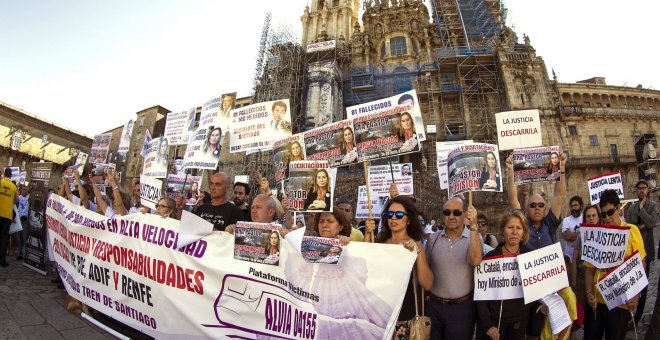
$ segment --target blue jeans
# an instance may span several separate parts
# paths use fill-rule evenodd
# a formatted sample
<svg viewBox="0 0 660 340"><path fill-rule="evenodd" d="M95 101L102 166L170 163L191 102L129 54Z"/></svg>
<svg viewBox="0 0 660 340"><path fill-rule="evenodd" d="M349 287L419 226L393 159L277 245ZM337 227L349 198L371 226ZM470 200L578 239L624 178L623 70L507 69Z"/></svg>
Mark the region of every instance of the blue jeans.
<svg viewBox="0 0 660 340"><path fill-rule="evenodd" d="M22 231L21 231L17 233L18 245L18 249L19 251L17 256L25 256L25 251L24 253L25 245L25 234L26 234L29 223L27 217L23 218L22 216L20 220L22 227Z"/></svg>
<svg viewBox="0 0 660 340"><path fill-rule="evenodd" d="M472 340L474 333L474 329L476 321L476 305L471 299L457 304L442 304L437 301L430 299L426 306L426 315L431 318L431 339L466 340Z"/></svg>

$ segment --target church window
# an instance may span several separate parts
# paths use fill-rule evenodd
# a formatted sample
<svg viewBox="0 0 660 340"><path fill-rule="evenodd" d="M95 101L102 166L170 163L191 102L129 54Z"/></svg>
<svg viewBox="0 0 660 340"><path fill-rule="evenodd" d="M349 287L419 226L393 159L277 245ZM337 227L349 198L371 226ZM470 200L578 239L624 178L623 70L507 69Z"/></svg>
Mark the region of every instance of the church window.
<svg viewBox="0 0 660 340"><path fill-rule="evenodd" d="M396 37L390 38L390 44L391 54L392 56L405 55L407 52L407 46L405 37L398 36L400 37Z"/></svg>
<svg viewBox="0 0 660 340"><path fill-rule="evenodd" d="M590 135L589 137L590 145L593 146L598 146L598 140L597 135Z"/></svg>
<svg viewBox="0 0 660 340"><path fill-rule="evenodd" d="M577 130L576 126L572 125L569 125L568 128L568 134L571 135L577 135Z"/></svg>

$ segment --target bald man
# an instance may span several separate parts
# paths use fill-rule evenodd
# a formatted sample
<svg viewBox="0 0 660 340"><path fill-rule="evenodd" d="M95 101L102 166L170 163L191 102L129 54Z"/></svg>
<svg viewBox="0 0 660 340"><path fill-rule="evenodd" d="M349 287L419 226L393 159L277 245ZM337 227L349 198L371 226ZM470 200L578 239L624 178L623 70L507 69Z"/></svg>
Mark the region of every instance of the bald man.
<svg viewBox="0 0 660 340"><path fill-rule="evenodd" d="M210 177L210 192L211 200L210 204L203 204L203 200L199 200L195 213L202 218L210 222L214 225L214 229L224 231L229 226L243 220L243 214L240 208L228 201L227 196L227 192L230 186L230 179L227 173L219 172Z"/></svg>

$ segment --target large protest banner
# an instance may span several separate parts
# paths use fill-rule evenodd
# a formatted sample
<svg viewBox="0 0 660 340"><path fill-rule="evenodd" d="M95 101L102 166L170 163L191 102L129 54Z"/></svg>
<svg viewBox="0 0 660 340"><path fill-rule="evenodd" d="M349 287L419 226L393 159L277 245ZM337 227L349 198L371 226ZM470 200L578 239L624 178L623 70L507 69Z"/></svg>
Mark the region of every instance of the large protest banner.
<svg viewBox="0 0 660 340"><path fill-rule="evenodd" d="M369 166L368 171L369 185L372 197L389 197L390 193L389 189L393 178L398 190L399 194L404 195L413 195L414 193L412 166L412 163L400 163L396 164L375 166Z"/></svg>
<svg viewBox="0 0 660 340"><path fill-rule="evenodd" d="M412 117L414 121L415 132L417 136L416 138L418 141L422 141L426 140L426 136L422 117L418 97L415 89L393 96L366 103L348 107L346 108L347 116L349 119L380 112L381 111L388 110L397 106L404 106L409 107L407 111Z"/></svg>
<svg viewBox="0 0 660 340"><path fill-rule="evenodd" d="M339 264L335 266L307 263L287 240L281 240L279 266L235 260L233 236L227 233L214 232L180 250L177 243L180 233L179 221L148 214L136 214L108 218L75 205L54 194L48 205L47 217L51 243L59 272L70 295L92 308L153 337L160 339L231 338L253 339L260 337L319 339L353 337L357 339L390 339L415 257L413 253L398 245L350 243L346 249Z"/></svg>
<svg viewBox="0 0 660 340"><path fill-rule="evenodd" d="M231 110L230 153L258 150L264 150L271 149L274 141L291 135L292 131L290 107L288 99L258 103Z"/></svg>
<svg viewBox="0 0 660 340"><path fill-rule="evenodd" d="M363 115L353 118L353 123L355 131L358 151L362 160L370 160L380 158L396 156L419 151L421 146L417 136L418 127L415 125L410 113L412 107L409 103L376 112L371 114Z"/></svg>
<svg viewBox="0 0 660 340"><path fill-rule="evenodd" d="M174 199L180 196L183 196L187 205L192 205L196 204L199 198L199 192L202 176L194 176L183 174L168 174L167 179L167 183L166 196Z"/></svg>
<svg viewBox="0 0 660 340"><path fill-rule="evenodd" d="M151 140L147 154L144 160L142 175L160 178L166 178L168 171L168 140L164 137L158 137Z"/></svg>
<svg viewBox="0 0 660 340"><path fill-rule="evenodd" d="M437 164L439 180L441 189L448 189L448 174L447 159L449 152L458 146L468 144L472 144L474 140L465 140L461 141L436 142L436 148Z"/></svg>
<svg viewBox="0 0 660 340"><path fill-rule="evenodd" d="M502 151L520 148L535 147L542 146L542 134L538 109L530 110L508 111L495 114L497 127L499 149Z"/></svg>
<svg viewBox="0 0 660 340"><path fill-rule="evenodd" d="M368 197L366 188L366 184L358 187L358 191L356 213L355 218L365 219L369 217L368 204ZM390 197L388 195L384 200L380 197L376 197L372 195L371 198L372 212L372 216L376 217L381 215L384 206L384 202Z"/></svg>
<svg viewBox="0 0 660 340"><path fill-rule="evenodd" d="M140 196L141 204L155 210L158 203L162 196L161 194L162 188L162 181L153 177L142 175L140 177Z"/></svg>
<svg viewBox="0 0 660 340"><path fill-rule="evenodd" d="M289 210L298 211L332 211L333 199L333 191L332 178L328 162L324 161L293 161L288 165L290 166L288 183L285 183L285 192L287 196L289 204Z"/></svg>
<svg viewBox="0 0 660 340"><path fill-rule="evenodd" d="M615 171L608 173L604 174L591 178L587 180L588 187L591 204L594 205L599 203L602 192L608 189L612 189L617 191L619 198L624 199L623 182L622 177L620 171Z"/></svg>
<svg viewBox="0 0 660 340"><path fill-rule="evenodd" d="M120 141L117 152L122 156L124 156L128 153L130 145L131 138L134 122L131 118L125 124L122 130Z"/></svg>
<svg viewBox="0 0 660 340"><path fill-rule="evenodd" d="M522 281L518 266L518 262L515 255L502 255L498 256L488 257L482 260L479 266L475 267L474 278L474 300L503 300L521 298L523 297Z"/></svg>
<svg viewBox="0 0 660 340"><path fill-rule="evenodd" d="M520 273L523 283L523 289L525 304L535 301L561 289L569 286L568 277L560 242L553 244L534 251L518 255L517 257Z"/></svg>
<svg viewBox="0 0 660 340"><path fill-rule="evenodd" d="M220 154L223 141L223 133L221 129L212 125L198 128L190 138L186 149L183 161L183 169L186 170L195 168L198 169L216 169Z"/></svg>
<svg viewBox="0 0 660 340"><path fill-rule="evenodd" d="M306 153L306 160L325 160L329 162L330 167L335 167L345 165L358 161L358 150L355 143L353 124L352 120L343 120L335 123L330 123L318 128L304 132L304 137Z"/></svg>
<svg viewBox="0 0 660 340"><path fill-rule="evenodd" d="M615 267L621 264L624 260L626 249L630 240L630 226L622 226L591 224L580 224L579 230L582 244L581 253L582 260L592 264L595 268L604 269Z"/></svg>
<svg viewBox="0 0 660 340"><path fill-rule="evenodd" d="M534 148L514 149L513 156L514 180L516 185L546 181L559 181L561 176L560 167L560 150L559 146L551 146L549 147L540 147Z"/></svg>
<svg viewBox="0 0 660 340"><path fill-rule="evenodd" d="M178 112L171 112L167 114L166 120L166 124L164 133L164 137L168 140L168 145L176 145L187 144L183 140L183 136L187 133L189 128L188 124L190 123L189 116L189 110L185 110Z"/></svg>
<svg viewBox="0 0 660 340"><path fill-rule="evenodd" d="M643 260L640 255L636 250L632 255L625 260L621 265L615 268L599 279L596 285L610 311L618 306L626 303L638 294L649 284L643 264Z"/></svg>
<svg viewBox="0 0 660 340"><path fill-rule="evenodd" d="M287 178L289 173L289 163L292 161L301 161L305 160L306 151L305 150L303 135L301 134L297 134L295 135L289 136L274 142L273 147L273 154L272 158L275 171L274 177L276 184Z"/></svg>
<svg viewBox="0 0 660 340"><path fill-rule="evenodd" d="M449 176L448 187L449 197L468 191L502 191L502 179L497 145L480 143L460 145L448 153L448 166Z"/></svg>
<svg viewBox="0 0 660 340"><path fill-rule="evenodd" d="M104 134L99 134L94 136L89 158L90 163L105 163L107 158L108 154L109 147L112 135L111 133L106 133Z"/></svg>
<svg viewBox="0 0 660 340"><path fill-rule="evenodd" d="M29 207L27 231L24 231L25 238L25 248L24 265L29 268L46 276L46 267L45 263L46 249L46 227L45 222L46 205L48 198L48 192L50 179L52 171L52 163L33 162L30 173L29 196L28 203Z"/></svg>

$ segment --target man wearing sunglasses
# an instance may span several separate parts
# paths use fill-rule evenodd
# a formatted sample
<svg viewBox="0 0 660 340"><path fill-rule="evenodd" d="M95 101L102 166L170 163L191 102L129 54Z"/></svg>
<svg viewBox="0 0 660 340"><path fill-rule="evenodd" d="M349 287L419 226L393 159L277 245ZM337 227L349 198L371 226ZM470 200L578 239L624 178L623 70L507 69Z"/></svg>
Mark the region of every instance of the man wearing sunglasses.
<svg viewBox="0 0 660 340"><path fill-rule="evenodd" d="M627 325L631 318L631 312L637 308L639 295L634 297L626 303L609 311L601 295L594 285L597 280L607 274L607 270L597 269L591 264L584 260L586 270L585 279L586 294L589 307L585 307L585 325L584 330L585 340L594 339L602 339L604 333L607 339L626 339ZM599 204L601 211L601 222L605 225L630 226L630 239L626 249L625 258L631 256L635 251L639 251L640 257L645 259L646 253L642 237L638 228L634 225L626 223L620 219L621 207L620 200L616 191L608 189L602 192ZM640 304L639 308L644 308Z"/></svg>
<svg viewBox="0 0 660 340"><path fill-rule="evenodd" d="M477 210L471 205L464 209L464 200L458 197L453 197L444 204L442 213L445 229L430 236L425 248L428 263L435 277L430 295L431 299L427 307L427 315L432 319L431 339L472 339L476 318L476 306L473 300L474 279L473 279L474 267L479 265L482 259L482 242L477 227Z"/></svg>

